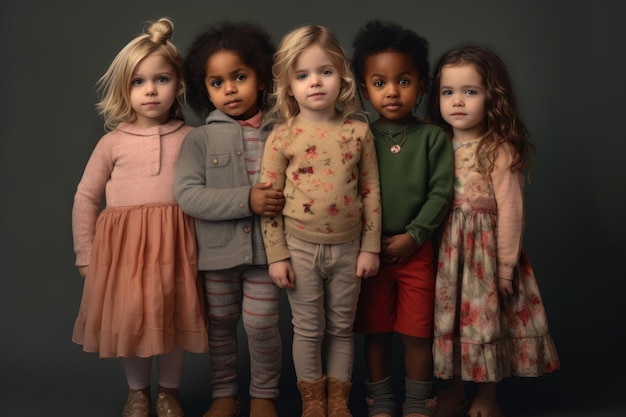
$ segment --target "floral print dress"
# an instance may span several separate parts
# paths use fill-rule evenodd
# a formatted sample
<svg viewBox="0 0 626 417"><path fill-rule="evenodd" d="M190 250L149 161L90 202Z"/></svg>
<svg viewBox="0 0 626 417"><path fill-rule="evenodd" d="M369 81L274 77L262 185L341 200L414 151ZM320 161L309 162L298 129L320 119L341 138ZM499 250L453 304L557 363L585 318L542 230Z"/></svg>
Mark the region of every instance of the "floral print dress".
<svg viewBox="0 0 626 417"><path fill-rule="evenodd" d="M537 376L558 369L560 365L556 350L548 330L547 318L537 283L526 253L521 247L521 230L523 226L523 213L521 209L517 228L518 242L514 242L516 262L511 263L514 294L506 299L499 297L497 283L503 261L498 252L500 246L497 242L499 215L498 208L504 207L511 194L519 196L518 206L522 207L523 177L517 170L500 169L497 175L512 176L507 187L494 188L493 175L485 175L477 169L476 152L479 140L461 142L453 141L455 156L455 195L450 214L444 223L439 252L435 299L434 352L435 377L443 379L458 377L465 381L494 382L510 376ZM518 190L509 184L520 184ZM499 153L506 149L500 148Z"/></svg>

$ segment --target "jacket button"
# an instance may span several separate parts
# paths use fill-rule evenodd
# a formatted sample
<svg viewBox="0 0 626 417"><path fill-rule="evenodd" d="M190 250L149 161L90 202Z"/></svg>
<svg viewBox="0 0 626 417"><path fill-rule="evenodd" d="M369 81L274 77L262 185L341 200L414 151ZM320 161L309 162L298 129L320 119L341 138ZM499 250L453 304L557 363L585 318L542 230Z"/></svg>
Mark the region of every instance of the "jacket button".
<svg viewBox="0 0 626 417"><path fill-rule="evenodd" d="M250 233L251 229L249 226L245 226L244 228L244 232L246 233Z"/></svg>

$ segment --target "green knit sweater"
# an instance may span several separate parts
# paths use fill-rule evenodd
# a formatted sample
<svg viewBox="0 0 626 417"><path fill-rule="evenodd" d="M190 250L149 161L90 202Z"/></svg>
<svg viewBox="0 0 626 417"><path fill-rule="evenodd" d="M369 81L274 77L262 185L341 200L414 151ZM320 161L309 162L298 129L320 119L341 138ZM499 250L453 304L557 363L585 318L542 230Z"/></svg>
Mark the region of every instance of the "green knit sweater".
<svg viewBox="0 0 626 417"><path fill-rule="evenodd" d="M430 238L443 221L452 200L454 165L453 151L450 140L441 128L415 120L406 124L394 124L374 122L371 127L374 134L378 161L382 206L382 235L387 236L408 232L419 245ZM390 148L399 143L401 150L395 154Z"/></svg>

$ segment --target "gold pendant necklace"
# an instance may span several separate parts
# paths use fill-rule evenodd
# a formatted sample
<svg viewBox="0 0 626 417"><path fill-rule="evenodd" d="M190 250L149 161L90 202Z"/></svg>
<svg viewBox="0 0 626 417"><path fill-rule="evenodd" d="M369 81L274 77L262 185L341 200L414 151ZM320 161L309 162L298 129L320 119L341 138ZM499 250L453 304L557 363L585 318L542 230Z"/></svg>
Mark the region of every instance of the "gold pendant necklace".
<svg viewBox="0 0 626 417"><path fill-rule="evenodd" d="M379 130L380 133L386 141L390 144L391 144L390 148L390 152L394 154L395 154L399 153L402 149L402 147L406 141L407 137L406 136L407 127L405 126L402 136L401 140L397 143L393 140L393 135L387 132L385 132L381 130Z"/></svg>

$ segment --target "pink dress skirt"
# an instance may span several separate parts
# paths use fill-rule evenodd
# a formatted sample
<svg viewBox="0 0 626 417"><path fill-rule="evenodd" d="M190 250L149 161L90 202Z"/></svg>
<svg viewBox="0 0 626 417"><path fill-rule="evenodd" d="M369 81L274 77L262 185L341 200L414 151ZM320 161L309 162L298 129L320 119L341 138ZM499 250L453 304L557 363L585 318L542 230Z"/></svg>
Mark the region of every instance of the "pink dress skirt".
<svg viewBox="0 0 626 417"><path fill-rule="evenodd" d="M97 220L90 265L86 275L79 312L74 326L72 341L82 345L85 352L98 352L101 358L114 357L148 357L170 352L176 344L185 351L199 353L208 351L208 340L203 298L202 282L197 271L197 254L193 219L182 212L176 203L167 203L129 207L106 208Z"/></svg>

